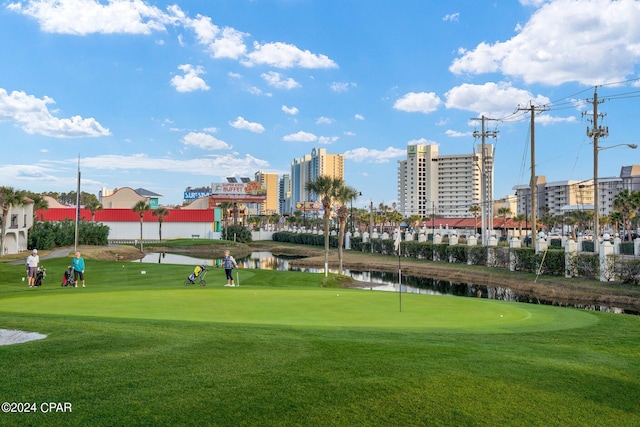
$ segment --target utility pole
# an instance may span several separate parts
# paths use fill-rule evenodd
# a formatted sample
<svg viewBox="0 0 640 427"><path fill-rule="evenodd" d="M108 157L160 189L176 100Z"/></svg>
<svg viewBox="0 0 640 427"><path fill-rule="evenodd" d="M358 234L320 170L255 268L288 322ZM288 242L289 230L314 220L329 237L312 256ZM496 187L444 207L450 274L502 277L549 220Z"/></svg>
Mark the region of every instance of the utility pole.
<svg viewBox="0 0 640 427"><path fill-rule="evenodd" d="M530 125L531 141L531 172L530 181L531 203L531 231L532 229L531 238L532 244L536 249L537 229L537 207L536 203L537 197L537 182L535 168L535 114L536 110L541 111L546 111L547 109L543 107L535 107L531 101L529 108L518 108L518 110L529 110L531 115Z"/></svg>
<svg viewBox="0 0 640 427"><path fill-rule="evenodd" d="M493 183L487 161L490 157L493 163L493 149L490 156L486 155L485 140L488 137L496 138L498 132L494 130L490 132L485 132L485 121L490 120L497 120L488 118L483 115L481 118L474 118L470 120L481 120L481 132L473 131L474 138L481 138L481 231L482 245L487 247L488 241L488 231L493 229L493 201L492 197L493 189ZM494 169L491 166L491 171Z"/></svg>
<svg viewBox="0 0 640 427"><path fill-rule="evenodd" d="M593 138L593 147L594 151L593 158L593 181L594 199L593 203L594 211L594 252L599 254L599 210L598 187L598 157L599 151L598 142L599 138L608 136L608 127L598 126L598 104L605 101L598 101L597 86L594 90L594 95L593 100L586 100L593 104L593 115L591 120L593 127L591 130L587 125L587 136ZM605 116L600 113L601 118Z"/></svg>

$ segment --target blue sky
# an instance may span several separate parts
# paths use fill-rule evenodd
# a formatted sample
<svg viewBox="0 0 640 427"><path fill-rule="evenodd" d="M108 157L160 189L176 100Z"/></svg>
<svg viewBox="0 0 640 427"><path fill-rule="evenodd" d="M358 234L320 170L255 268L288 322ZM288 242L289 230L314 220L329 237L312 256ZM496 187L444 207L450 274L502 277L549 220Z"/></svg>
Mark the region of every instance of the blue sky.
<svg viewBox="0 0 640 427"><path fill-rule="evenodd" d="M364 194L354 205L367 206L369 202L390 204L397 199L397 160L404 158L408 143L435 143L441 154L471 153L478 141L472 136L481 124L471 119L483 116L498 120L487 121L487 130L498 130L495 155L495 198L513 193L513 186L528 183L530 174L530 117L519 109L533 104L546 109L535 117L536 172L551 181L590 179L593 175L593 148L586 134L595 87L600 99L601 124L610 129L601 146L640 143L640 74L640 2L629 0L492 0L441 1L437 0L218 0L196 1L119 0L0 0L0 184L36 191L75 191L78 156L82 173L82 190L97 194L102 187L141 187L163 195L162 204L181 204L184 189L222 181L228 176L253 177L257 170L289 174L291 161L320 147L345 156L345 182ZM599 176L618 176L621 166L640 162L640 149L616 148L599 153Z"/></svg>

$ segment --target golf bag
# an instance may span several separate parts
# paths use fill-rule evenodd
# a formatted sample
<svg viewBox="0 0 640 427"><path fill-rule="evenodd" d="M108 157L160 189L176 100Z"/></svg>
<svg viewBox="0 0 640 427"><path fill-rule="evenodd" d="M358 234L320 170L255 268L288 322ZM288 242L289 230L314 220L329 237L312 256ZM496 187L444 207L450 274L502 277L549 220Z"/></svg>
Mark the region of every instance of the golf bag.
<svg viewBox="0 0 640 427"><path fill-rule="evenodd" d="M46 269L42 268L43 267L38 267L36 275L34 282L34 286L38 287L42 286L42 282L43 280L46 276Z"/></svg>
<svg viewBox="0 0 640 427"><path fill-rule="evenodd" d="M61 286L68 287L66 286L75 287L74 271L72 267L70 266L63 274Z"/></svg>
<svg viewBox="0 0 640 427"><path fill-rule="evenodd" d="M194 271L188 276L184 283L186 285L194 285L198 280L201 286L205 286L206 282L205 277L208 270L206 265L200 265L195 267Z"/></svg>

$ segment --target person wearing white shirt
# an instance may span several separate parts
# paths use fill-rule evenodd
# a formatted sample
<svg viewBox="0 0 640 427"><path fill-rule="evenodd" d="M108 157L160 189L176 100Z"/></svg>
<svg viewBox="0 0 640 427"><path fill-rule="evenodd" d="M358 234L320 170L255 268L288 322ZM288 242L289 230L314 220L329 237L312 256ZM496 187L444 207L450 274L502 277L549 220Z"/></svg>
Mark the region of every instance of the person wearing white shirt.
<svg viewBox="0 0 640 427"><path fill-rule="evenodd" d="M32 254L27 257L26 262L26 268L28 279L28 284L30 288L34 287L36 275L37 275L37 270L39 266L39 258L37 249L33 249Z"/></svg>

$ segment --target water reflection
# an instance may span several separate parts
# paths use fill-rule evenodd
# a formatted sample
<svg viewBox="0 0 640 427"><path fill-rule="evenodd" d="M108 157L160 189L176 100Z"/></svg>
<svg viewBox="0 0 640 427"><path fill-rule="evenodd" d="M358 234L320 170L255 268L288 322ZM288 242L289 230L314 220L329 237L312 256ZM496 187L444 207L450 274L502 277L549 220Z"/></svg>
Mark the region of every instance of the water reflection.
<svg viewBox="0 0 640 427"><path fill-rule="evenodd" d="M398 292L399 288L404 293L451 296L459 296L492 299L508 301L573 307L606 312L630 314L638 315L640 312L632 308L624 308L561 302L553 300L543 300L534 295L518 293L509 288L451 282L451 281L402 275L402 285L398 284L399 280L398 273L371 271L357 271L344 269L344 274L361 283L363 289ZM323 273L325 269L309 268L299 268L290 266L289 261L300 257L292 257L274 256L270 251L252 252L249 256L235 259L240 268L275 270L284 271L298 271L312 273ZM222 266L222 258L205 259L181 255L165 253L148 253L145 257L133 262L195 265ZM337 269L328 269L333 273L338 273Z"/></svg>

